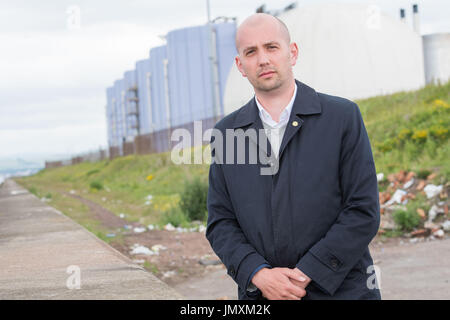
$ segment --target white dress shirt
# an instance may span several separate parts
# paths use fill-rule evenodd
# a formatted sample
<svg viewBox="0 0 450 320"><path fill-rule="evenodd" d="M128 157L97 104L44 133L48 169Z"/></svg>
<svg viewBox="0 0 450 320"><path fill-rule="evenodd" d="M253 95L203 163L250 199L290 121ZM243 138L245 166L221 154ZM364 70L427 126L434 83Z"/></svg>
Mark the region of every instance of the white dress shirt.
<svg viewBox="0 0 450 320"><path fill-rule="evenodd" d="M267 136L275 156L278 158L279 150L282 141L286 126L289 120L294 101L296 96L297 90L297 84L295 87L292 98L287 105L283 110L280 116L279 122L276 122L264 108L260 103L255 95L256 104L259 110L259 115L263 123L265 130Z"/></svg>

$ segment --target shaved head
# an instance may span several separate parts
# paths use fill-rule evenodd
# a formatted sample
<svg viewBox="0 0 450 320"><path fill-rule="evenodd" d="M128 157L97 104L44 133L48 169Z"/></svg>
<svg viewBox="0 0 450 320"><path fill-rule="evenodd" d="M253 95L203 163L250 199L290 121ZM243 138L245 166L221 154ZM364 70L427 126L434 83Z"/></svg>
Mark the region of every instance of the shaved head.
<svg viewBox="0 0 450 320"><path fill-rule="evenodd" d="M240 51L241 41L243 37L245 37L248 30L251 29L255 30L262 26L268 26L272 27L277 30L278 35L289 45L291 41L289 31L285 23L278 18L269 14L265 13L257 13L250 16L244 20L238 28L236 32L235 43L238 54Z"/></svg>
<svg viewBox="0 0 450 320"><path fill-rule="evenodd" d="M284 23L276 17L265 13L256 13L244 20L237 29L235 41L238 54L235 58L236 65L243 76L247 78L252 85L259 97L263 95L277 95L284 92L287 96L291 97L295 87L295 81L292 68L296 63L298 55L298 47L296 43L291 41L288 29Z"/></svg>

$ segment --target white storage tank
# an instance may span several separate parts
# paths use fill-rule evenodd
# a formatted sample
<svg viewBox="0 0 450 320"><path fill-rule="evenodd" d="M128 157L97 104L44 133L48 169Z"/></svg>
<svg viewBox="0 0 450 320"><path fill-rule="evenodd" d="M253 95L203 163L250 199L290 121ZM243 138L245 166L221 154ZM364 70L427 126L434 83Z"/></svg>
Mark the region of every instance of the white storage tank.
<svg viewBox="0 0 450 320"><path fill-rule="evenodd" d="M439 82L443 83L450 80L450 33L436 33L438 34L423 35L423 46L425 70L425 77L426 83L435 82Z"/></svg>

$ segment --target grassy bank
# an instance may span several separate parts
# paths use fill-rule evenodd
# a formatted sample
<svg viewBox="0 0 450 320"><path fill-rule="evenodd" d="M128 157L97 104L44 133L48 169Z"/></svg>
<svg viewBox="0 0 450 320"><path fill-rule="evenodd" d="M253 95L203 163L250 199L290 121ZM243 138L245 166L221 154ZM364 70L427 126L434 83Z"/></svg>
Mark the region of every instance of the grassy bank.
<svg viewBox="0 0 450 320"><path fill-rule="evenodd" d="M449 139L450 117L450 82L443 85L430 85L421 90L410 92L405 92L358 101L367 129L373 150L377 172L382 172L386 174L402 170L418 172L422 170L435 171L447 182L450 176L450 143Z"/></svg>

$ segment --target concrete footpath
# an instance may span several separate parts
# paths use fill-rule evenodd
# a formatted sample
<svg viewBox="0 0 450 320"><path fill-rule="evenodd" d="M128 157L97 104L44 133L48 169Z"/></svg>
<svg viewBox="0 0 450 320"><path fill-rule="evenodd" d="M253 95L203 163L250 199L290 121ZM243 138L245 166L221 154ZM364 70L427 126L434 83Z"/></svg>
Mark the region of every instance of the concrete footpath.
<svg viewBox="0 0 450 320"><path fill-rule="evenodd" d="M58 211L42 202L12 180L6 180L0 188L0 299L183 299L181 295L151 274L75 222Z"/></svg>

